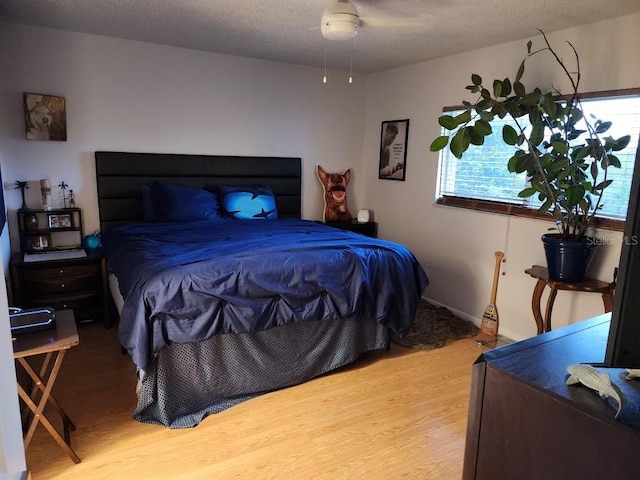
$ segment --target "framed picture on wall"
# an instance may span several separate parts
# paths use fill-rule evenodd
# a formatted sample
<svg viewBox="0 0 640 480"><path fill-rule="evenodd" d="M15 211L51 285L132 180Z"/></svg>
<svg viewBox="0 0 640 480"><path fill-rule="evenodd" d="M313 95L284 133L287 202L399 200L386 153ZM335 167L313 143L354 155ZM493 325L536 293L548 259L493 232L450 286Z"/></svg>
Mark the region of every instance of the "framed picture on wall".
<svg viewBox="0 0 640 480"><path fill-rule="evenodd" d="M381 127L379 170L379 179L398 180L405 181L406 169L407 146L409 126L409 119L383 121Z"/></svg>
<svg viewBox="0 0 640 480"><path fill-rule="evenodd" d="M67 141L66 113L66 103L64 97L30 93L23 93L23 102L26 130L26 138L30 140Z"/></svg>

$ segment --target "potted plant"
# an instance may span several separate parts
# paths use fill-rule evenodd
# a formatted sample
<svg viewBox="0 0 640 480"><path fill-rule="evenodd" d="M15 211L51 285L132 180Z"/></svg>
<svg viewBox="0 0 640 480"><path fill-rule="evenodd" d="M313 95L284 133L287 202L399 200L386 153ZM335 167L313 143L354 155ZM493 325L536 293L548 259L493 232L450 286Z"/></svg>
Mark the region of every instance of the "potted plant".
<svg viewBox="0 0 640 480"><path fill-rule="evenodd" d="M448 145L453 155L460 159L471 145L482 145L485 137L494 134L491 123L495 120L509 118L512 122L502 127L502 141L515 148L513 155L506 160L508 170L513 173L526 173L527 184L518 195L522 198L537 197L541 203L538 213L554 218L557 233L542 235L551 279L573 282L581 280L597 242L587 235L593 217L601 208L602 194L612 181L607 175L608 167L621 167L615 152L624 149L630 141L629 135L616 139L605 135L612 123L585 115L578 90L581 76L578 52L568 41L575 58L575 68L570 69L552 47L545 34L541 31L545 46L532 52L532 41L527 42L527 54L520 64L514 79L494 80L489 88L478 74L471 74L471 83L466 89L479 95L475 102L463 101L465 110L456 116L444 115L439 118L440 125L452 133L437 137L430 146L430 151L439 151ZM527 59L543 52L550 54L570 83L571 91L566 95L537 88L528 91L521 81Z"/></svg>

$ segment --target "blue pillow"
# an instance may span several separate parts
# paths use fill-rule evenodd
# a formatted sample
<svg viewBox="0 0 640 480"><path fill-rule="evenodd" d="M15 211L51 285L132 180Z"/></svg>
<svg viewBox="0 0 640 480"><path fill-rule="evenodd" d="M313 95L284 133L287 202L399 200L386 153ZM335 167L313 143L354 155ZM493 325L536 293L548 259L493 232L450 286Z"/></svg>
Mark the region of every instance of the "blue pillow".
<svg viewBox="0 0 640 480"><path fill-rule="evenodd" d="M199 188L185 187L157 181L153 181L150 185L152 203L156 221L182 222L204 220L215 220L221 218L218 209L219 207L217 197L212 193Z"/></svg>
<svg viewBox="0 0 640 480"><path fill-rule="evenodd" d="M224 217L248 220L273 220L278 218L278 214L275 196L270 187L261 185L247 186L239 186L227 185L218 187L218 195Z"/></svg>

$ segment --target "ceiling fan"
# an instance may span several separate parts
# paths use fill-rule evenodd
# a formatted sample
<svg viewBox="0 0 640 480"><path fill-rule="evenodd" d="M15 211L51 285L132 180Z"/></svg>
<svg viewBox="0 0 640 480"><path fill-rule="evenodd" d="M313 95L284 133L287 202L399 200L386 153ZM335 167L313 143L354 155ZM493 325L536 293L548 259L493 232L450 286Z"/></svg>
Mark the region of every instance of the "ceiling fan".
<svg viewBox="0 0 640 480"><path fill-rule="evenodd" d="M322 14L320 27L322 34L326 39L340 41L352 39L357 35L360 24L360 18L356 7L348 0L332 0Z"/></svg>
<svg viewBox="0 0 640 480"><path fill-rule="evenodd" d="M323 37L329 40L343 41L352 39L356 37L361 27L424 27L424 19L419 17L408 18L376 17L370 17L362 18L359 13L355 5L349 0L330 0L329 4L322 14L320 27Z"/></svg>
<svg viewBox="0 0 640 480"><path fill-rule="evenodd" d="M361 26L371 27L384 27L423 26L422 19L416 22L416 18L394 18L385 16L381 17L367 17L364 21L361 17L355 5L348 0L330 0L329 4L322 14L320 25L321 33L326 40L342 41L351 40L352 47L351 49L350 70L348 80L349 84L353 83L352 69L353 65L353 40L357 36ZM324 53L324 70L323 83L327 84L327 46L325 42Z"/></svg>

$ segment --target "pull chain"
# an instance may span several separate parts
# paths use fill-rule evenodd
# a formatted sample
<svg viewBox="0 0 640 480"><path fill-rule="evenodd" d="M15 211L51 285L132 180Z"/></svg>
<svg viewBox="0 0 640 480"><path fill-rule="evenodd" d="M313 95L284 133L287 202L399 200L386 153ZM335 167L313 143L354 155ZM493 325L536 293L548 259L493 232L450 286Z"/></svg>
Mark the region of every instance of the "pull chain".
<svg viewBox="0 0 640 480"><path fill-rule="evenodd" d="M324 70L323 83L326 84L327 82L327 42L325 39L324 46Z"/></svg>
<svg viewBox="0 0 640 480"><path fill-rule="evenodd" d="M354 44L354 40L352 37L351 42L350 61L350 71L348 81L349 85L353 83L352 71L353 73L353 54Z"/></svg>

